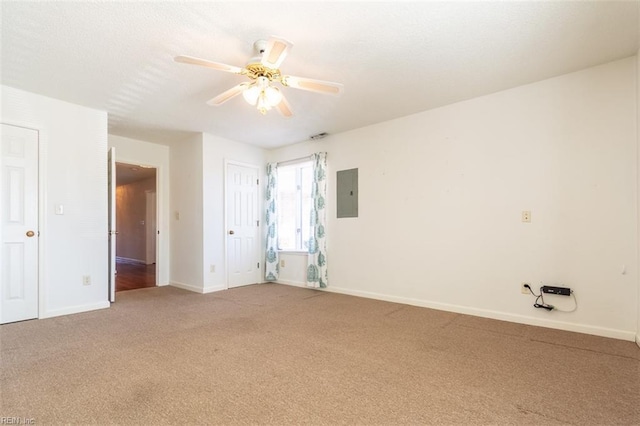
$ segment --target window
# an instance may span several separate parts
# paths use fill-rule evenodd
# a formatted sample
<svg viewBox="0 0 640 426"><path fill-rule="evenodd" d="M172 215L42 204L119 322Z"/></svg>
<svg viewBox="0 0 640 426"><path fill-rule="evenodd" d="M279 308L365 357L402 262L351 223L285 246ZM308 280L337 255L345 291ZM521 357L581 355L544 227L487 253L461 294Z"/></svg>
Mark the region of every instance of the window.
<svg viewBox="0 0 640 426"><path fill-rule="evenodd" d="M311 161L307 161L278 167L278 191L277 195L278 211L278 249L286 251L307 251L310 232L311 191L313 176L313 165Z"/></svg>

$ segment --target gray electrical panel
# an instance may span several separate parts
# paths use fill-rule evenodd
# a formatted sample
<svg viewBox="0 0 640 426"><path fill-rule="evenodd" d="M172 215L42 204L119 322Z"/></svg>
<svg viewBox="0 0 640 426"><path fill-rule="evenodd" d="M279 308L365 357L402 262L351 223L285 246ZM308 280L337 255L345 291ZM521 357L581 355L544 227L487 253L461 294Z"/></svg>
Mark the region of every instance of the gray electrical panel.
<svg viewBox="0 0 640 426"><path fill-rule="evenodd" d="M358 168L354 169L337 171L337 218L343 218L358 217Z"/></svg>

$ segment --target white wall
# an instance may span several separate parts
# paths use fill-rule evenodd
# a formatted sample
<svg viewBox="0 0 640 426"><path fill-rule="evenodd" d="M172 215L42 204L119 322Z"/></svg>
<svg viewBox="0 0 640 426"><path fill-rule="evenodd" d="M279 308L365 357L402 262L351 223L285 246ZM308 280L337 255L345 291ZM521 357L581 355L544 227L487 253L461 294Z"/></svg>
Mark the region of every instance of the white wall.
<svg viewBox="0 0 640 426"><path fill-rule="evenodd" d="M280 268L279 277L277 281L279 283L297 286L306 287L305 279L308 263L308 256L306 253L298 252L281 252L279 255Z"/></svg>
<svg viewBox="0 0 640 426"><path fill-rule="evenodd" d="M202 142L203 138L202 134L198 133L183 140L175 142L170 147L171 167L171 205L170 209L171 247L171 274L170 281L172 285L198 292L203 292L204 285L203 276L203 197Z"/></svg>
<svg viewBox="0 0 640 426"><path fill-rule="evenodd" d="M40 265L40 297L39 316L42 318L108 307L107 228L107 113L0 85L2 106L0 117L3 123L14 124L39 130L40 152ZM64 215L54 215L54 207L57 203L64 205ZM83 286L82 278L85 274L91 276L91 285Z"/></svg>
<svg viewBox="0 0 640 426"><path fill-rule="evenodd" d="M327 150L329 172L328 233L329 290L398 301L476 315L633 340L638 316L637 166L635 57L333 136L318 142L307 142L269 152L268 161L281 161ZM574 289L580 306L575 313L549 312L533 308L533 297L519 293L521 283L564 285ZM335 219L335 171L359 167L359 219ZM570 300L552 296L547 301L567 310ZM532 223L521 223L522 210L532 211Z"/></svg>
<svg viewBox="0 0 640 426"><path fill-rule="evenodd" d="M209 134L203 134L202 164L203 170L203 196L204 219L203 228L204 236L203 259L203 271L205 292L214 291L227 288L225 249L226 236L224 211L225 203L224 187L225 175L225 161L231 161L259 166L259 176L265 175L264 169L266 151L260 148L214 136ZM261 191L259 199L259 211L262 212L264 195ZM210 272L210 265L215 265L215 272ZM262 248L260 259L264 258L264 248ZM265 276L261 272L261 277Z"/></svg>
<svg viewBox="0 0 640 426"><path fill-rule="evenodd" d="M157 180L158 228L160 232L158 239L158 274L157 279L158 285L167 285L170 280L170 266L171 262L170 251L170 224L171 220L170 209L170 171L169 146L161 145L114 135L108 135L108 141L109 147L116 147L116 161L131 164L139 164L152 166L156 168Z"/></svg>

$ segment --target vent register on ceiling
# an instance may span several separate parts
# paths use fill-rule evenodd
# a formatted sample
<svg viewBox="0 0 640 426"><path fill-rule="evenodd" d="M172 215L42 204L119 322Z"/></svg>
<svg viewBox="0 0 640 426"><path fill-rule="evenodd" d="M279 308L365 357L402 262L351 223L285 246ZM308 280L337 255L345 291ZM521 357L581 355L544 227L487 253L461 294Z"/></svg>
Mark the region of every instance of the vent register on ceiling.
<svg viewBox="0 0 640 426"><path fill-rule="evenodd" d="M252 57L244 67L239 67L197 58L190 56L176 56L174 61L207 67L216 70L242 75L247 77L251 80L237 85L209 100L207 104L214 106L219 106L241 93L247 102L256 107L263 114L275 107L281 115L289 118L292 114L292 109L280 89L273 84L278 82L283 86L324 94L341 95L343 91L343 85L339 83L287 75L283 75L279 68L292 46L291 42L279 37L272 36L268 41L260 40L253 43L258 56Z"/></svg>

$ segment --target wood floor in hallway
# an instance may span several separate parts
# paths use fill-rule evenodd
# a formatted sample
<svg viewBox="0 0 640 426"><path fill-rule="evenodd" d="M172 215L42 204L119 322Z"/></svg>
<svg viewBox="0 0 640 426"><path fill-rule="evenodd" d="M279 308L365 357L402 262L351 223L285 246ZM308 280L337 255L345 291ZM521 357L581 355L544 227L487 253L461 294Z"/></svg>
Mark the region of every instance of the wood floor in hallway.
<svg viewBox="0 0 640 426"><path fill-rule="evenodd" d="M155 287L156 283L155 271L156 265L154 264L147 265L121 262L116 262L116 268L117 272L116 277L116 292L149 287Z"/></svg>

